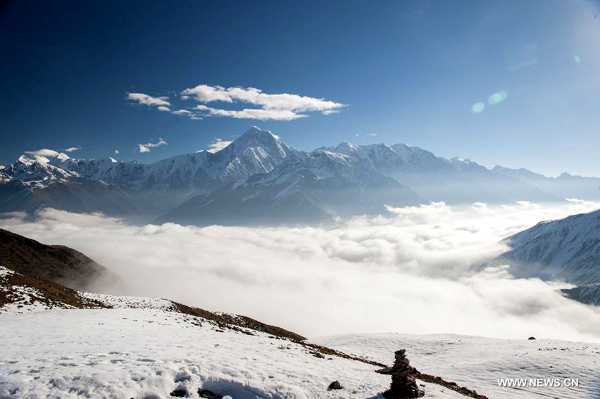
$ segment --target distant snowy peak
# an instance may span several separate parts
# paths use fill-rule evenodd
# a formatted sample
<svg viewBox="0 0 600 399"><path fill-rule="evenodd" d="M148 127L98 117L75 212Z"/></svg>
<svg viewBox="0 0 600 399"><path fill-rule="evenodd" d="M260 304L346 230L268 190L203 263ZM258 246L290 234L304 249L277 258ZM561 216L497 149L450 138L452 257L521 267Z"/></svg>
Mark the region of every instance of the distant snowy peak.
<svg viewBox="0 0 600 399"><path fill-rule="evenodd" d="M45 187L54 182L76 179L80 177L77 173L63 169L52 164L51 159L47 158L48 154L42 155L38 155L24 154L18 158L16 162L2 169L2 181L7 182L13 180L18 180L24 185L30 187Z"/></svg>
<svg viewBox="0 0 600 399"><path fill-rule="evenodd" d="M47 164L50 163L55 165L61 163L70 159L70 157L63 153L48 149L42 149L42 150L26 152L18 159L24 163L37 161L38 162Z"/></svg>
<svg viewBox="0 0 600 399"><path fill-rule="evenodd" d="M280 141L279 137L268 131L264 131L256 127L252 127L222 150L215 153L202 153L206 154L208 165L207 173L215 178L224 182L231 182L240 180L244 180L253 175L261 173L268 173L287 159L296 156L299 152L293 149Z"/></svg>
<svg viewBox="0 0 600 399"><path fill-rule="evenodd" d="M588 177L573 175L565 172L557 177L549 177L542 174L536 173L524 168L514 169L504 167L497 165L492 170L496 173L506 176L517 178L525 182L535 185L541 189L563 198L573 198L589 200L600 200L600 178L594 177Z"/></svg>
<svg viewBox="0 0 600 399"><path fill-rule="evenodd" d="M252 127L227 147L216 153L204 152L180 155L149 164L143 164L135 161L123 162L110 157L105 159L72 159L65 154L50 150L43 150L25 153L13 164L2 170L2 181L19 180L25 183L34 181L40 188L58 180L67 180L81 177L105 182L119 187L137 191L145 190L156 191L164 191L174 189L183 189L189 191L202 190L204 186L211 187L210 181L214 180L213 186L245 178L258 173L268 173L287 158L295 155L297 151L283 143L273 133Z"/></svg>
<svg viewBox="0 0 600 399"><path fill-rule="evenodd" d="M329 150L346 155L351 157L363 159L380 172L416 171L416 170L427 173L436 170L452 167L450 161L436 156L432 153L417 147L410 147L404 144L399 143L390 146L382 143L365 145L357 145L347 142L343 142Z"/></svg>

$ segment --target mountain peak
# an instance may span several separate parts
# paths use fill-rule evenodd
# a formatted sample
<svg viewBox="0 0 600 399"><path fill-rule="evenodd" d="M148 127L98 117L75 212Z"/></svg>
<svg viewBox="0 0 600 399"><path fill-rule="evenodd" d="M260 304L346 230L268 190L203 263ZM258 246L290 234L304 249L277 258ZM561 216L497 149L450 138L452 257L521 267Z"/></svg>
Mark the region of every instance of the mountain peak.
<svg viewBox="0 0 600 399"><path fill-rule="evenodd" d="M346 155L350 155L358 150L358 147L351 143L346 141L339 143L335 148L333 152L345 154Z"/></svg>
<svg viewBox="0 0 600 399"><path fill-rule="evenodd" d="M69 156L63 153L48 149L43 149L36 151L28 151L23 154L18 158L17 162L24 164L29 166L35 163L46 165L51 164L59 164L68 160L71 159Z"/></svg>
<svg viewBox="0 0 600 399"><path fill-rule="evenodd" d="M557 177L559 179L567 179L573 177L573 175L571 175L571 174L567 172L564 172Z"/></svg>
<svg viewBox="0 0 600 399"><path fill-rule="evenodd" d="M262 149L259 150L273 155L278 153L277 158L285 157L293 152L290 147L289 147L280 141L278 136L269 131L263 130L255 126L250 128L238 138L234 140L232 144L225 148L235 157L239 156L249 149ZM223 151L218 152L223 154Z"/></svg>
<svg viewBox="0 0 600 399"><path fill-rule="evenodd" d="M272 141L273 140L279 140L279 136L275 135L271 131L263 130L255 126L252 126L241 135L236 141L242 139L264 139Z"/></svg>

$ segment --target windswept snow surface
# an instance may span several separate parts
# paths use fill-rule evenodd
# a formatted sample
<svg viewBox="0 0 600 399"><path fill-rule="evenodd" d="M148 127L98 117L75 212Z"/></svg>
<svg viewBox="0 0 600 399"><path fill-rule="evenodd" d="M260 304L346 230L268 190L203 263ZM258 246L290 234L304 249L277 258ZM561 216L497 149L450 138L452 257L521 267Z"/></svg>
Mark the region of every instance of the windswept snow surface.
<svg viewBox="0 0 600 399"><path fill-rule="evenodd" d="M174 310L174 306L172 302L165 299L146 297L124 296L100 294L85 292L80 292L81 296L88 299L97 301L109 307L116 308L134 308L147 309L170 310Z"/></svg>
<svg viewBox="0 0 600 399"><path fill-rule="evenodd" d="M412 365L422 372L435 375L469 388L491 398L595 398L600 398L600 344L583 343L542 339L528 340L525 336L523 340L513 340L455 335L414 335L389 333L387 334L357 334L329 336L311 340L312 342L355 355L363 355L376 361L389 363L389 354L400 348L406 349L406 354ZM564 386L564 379L578 379L580 387L531 387L511 388L498 386L498 380L507 378L528 379L559 379Z"/></svg>
<svg viewBox="0 0 600 399"><path fill-rule="evenodd" d="M374 373L376 367L362 362L335 357L317 358L304 347L287 340L272 338L267 334L256 332L251 335L231 330L223 330L202 319L183 314L164 311L158 308L151 309L58 309L20 314L8 313L0 316L0 398L61 398L84 397L127 398L166 398L175 389L187 390L189 397L198 397L198 387L236 398L339 398L343 397L374 398L390 386L390 376ZM438 385L420 383L424 385L428 398L465 398ZM338 379L345 388L339 391L328 391L327 386ZM393 351L385 356L386 363L391 363Z"/></svg>

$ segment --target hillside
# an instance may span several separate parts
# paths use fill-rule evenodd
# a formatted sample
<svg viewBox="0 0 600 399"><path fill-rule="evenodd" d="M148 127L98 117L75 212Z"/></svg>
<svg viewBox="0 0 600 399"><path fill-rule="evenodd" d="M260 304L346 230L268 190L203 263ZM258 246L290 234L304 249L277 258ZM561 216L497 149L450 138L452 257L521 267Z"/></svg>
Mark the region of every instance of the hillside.
<svg viewBox="0 0 600 399"><path fill-rule="evenodd" d="M120 278L104 267L83 254L71 248L58 245L46 245L34 240L0 229L0 264L10 268L26 276L46 279L66 286L73 289L84 290L93 285L114 285L120 283Z"/></svg>
<svg viewBox="0 0 600 399"><path fill-rule="evenodd" d="M586 285L600 282L600 210L590 213L571 216L560 220L541 222L531 228L507 238L505 241L512 249L500 256L496 261L509 263L513 274L520 277L538 277L548 280L560 280L577 285Z"/></svg>

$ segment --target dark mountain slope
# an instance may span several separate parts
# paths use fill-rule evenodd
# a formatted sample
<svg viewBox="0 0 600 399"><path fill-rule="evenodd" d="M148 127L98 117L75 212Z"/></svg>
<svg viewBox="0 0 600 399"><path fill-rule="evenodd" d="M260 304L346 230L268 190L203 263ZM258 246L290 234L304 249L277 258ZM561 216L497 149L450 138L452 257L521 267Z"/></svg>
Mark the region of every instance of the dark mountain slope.
<svg viewBox="0 0 600 399"><path fill-rule="evenodd" d="M119 282L119 278L107 269L78 251L64 246L46 245L34 240L0 229L0 265L7 267L21 274L35 278L43 278L66 286L73 289L83 290L94 284L100 283L107 284Z"/></svg>

